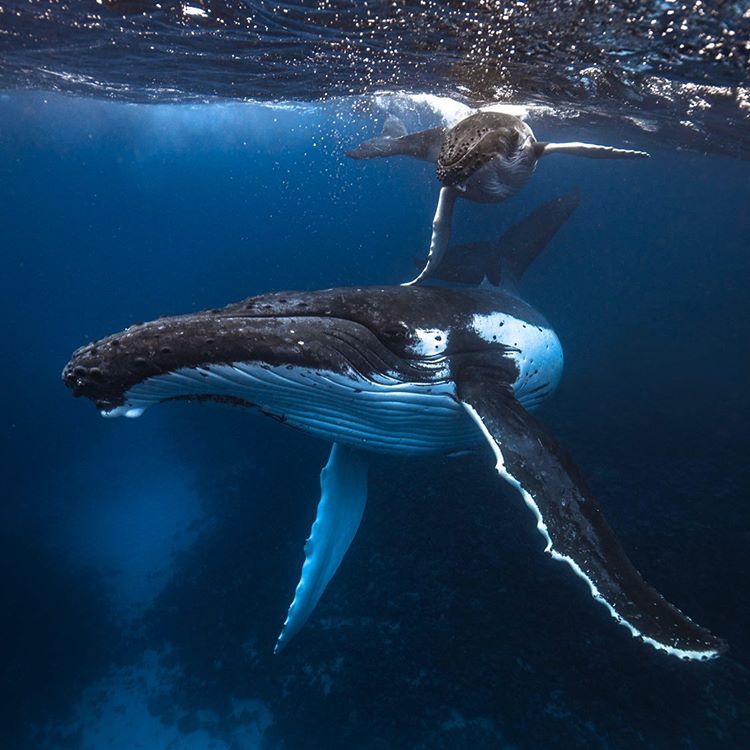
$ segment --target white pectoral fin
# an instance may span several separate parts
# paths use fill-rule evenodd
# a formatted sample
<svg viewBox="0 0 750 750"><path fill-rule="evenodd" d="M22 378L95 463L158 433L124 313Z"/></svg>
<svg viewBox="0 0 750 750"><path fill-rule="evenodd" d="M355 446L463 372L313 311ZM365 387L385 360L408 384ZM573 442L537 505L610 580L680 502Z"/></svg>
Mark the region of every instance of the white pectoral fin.
<svg viewBox="0 0 750 750"><path fill-rule="evenodd" d="M456 188L449 186L443 186L440 192L437 206L433 221L433 228L430 246L425 266L418 276L411 281L401 285L406 286L418 284L429 277L436 269L445 255L450 241L455 202L458 196Z"/></svg>
<svg viewBox="0 0 750 750"><path fill-rule="evenodd" d="M275 648L275 653L279 653L289 641L304 625L339 566L358 529L366 505L368 465L366 457L363 452L335 442L332 448L329 460L321 473L321 495L315 520L305 547L305 557L299 582L285 622Z"/></svg>
<svg viewBox="0 0 750 750"><path fill-rule="evenodd" d="M622 149L608 146L578 142L568 142L564 143L537 143L538 156L545 156L550 154L559 153L592 158L616 159L617 158L649 158L650 154L646 152L638 150Z"/></svg>

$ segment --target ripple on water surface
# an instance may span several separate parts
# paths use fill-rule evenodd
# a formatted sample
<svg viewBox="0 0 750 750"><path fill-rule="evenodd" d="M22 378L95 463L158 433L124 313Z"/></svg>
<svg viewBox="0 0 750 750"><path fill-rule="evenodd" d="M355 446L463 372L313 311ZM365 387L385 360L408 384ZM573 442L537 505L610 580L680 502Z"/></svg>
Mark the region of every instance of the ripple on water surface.
<svg viewBox="0 0 750 750"><path fill-rule="evenodd" d="M650 0L629 3L571 0L514 2L364 2L325 0L280 3L261 0L169 0L158 4L129 0L92 0L67 4L50 0L1 2L0 40L4 64L0 74L0 86L6 88L33 87L136 101L186 101L213 97L270 100L312 99L399 91L440 93L475 103L499 100L555 107L557 113L590 124L609 117L621 118L673 145L747 156L750 151L750 90L748 86L750 7L746 2L715 3Z"/></svg>

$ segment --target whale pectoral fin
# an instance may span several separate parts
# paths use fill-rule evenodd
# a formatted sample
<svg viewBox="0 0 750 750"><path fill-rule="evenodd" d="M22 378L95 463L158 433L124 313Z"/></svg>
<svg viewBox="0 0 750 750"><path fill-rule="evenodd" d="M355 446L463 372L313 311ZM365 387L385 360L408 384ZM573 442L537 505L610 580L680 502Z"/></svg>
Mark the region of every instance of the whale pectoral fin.
<svg viewBox="0 0 750 750"><path fill-rule="evenodd" d="M418 284L428 279L439 266L449 247L455 203L458 196L455 187L443 186L440 191L435 214L433 220L431 241L425 265L421 272L410 282L406 282L401 286L406 286Z"/></svg>
<svg viewBox="0 0 750 750"><path fill-rule="evenodd" d="M621 158L650 158L650 153L638 150L623 149L601 145L578 142L554 143L537 142L534 147L537 157L545 156L550 154L559 153L592 158L614 159Z"/></svg>
<svg viewBox="0 0 750 750"><path fill-rule="evenodd" d="M555 559L567 563L574 572L588 584L593 597L607 608L614 619L626 627L632 634L655 648L684 659L708 660L716 656L726 647L721 641L689 619L645 582L627 557L578 469L553 438L548 435L534 418L521 407L509 389L486 381L480 371L468 368L457 380L457 395L478 426L495 455L497 472L518 491L537 519L537 527L546 541L546 552Z"/></svg>
<svg viewBox="0 0 750 750"><path fill-rule="evenodd" d="M380 158L394 156L406 156L425 161L435 162L438 157L446 129L439 127L413 133L407 133L401 121L394 117L388 117L380 135L365 141L345 152L346 156L355 160Z"/></svg>
<svg viewBox="0 0 750 750"><path fill-rule="evenodd" d="M357 531L366 504L368 464L363 452L335 442L332 448L328 462L321 472L321 497L318 505L316 518L305 546L305 557L299 582L285 622L275 648L275 653L279 653L291 639L304 625L340 564Z"/></svg>

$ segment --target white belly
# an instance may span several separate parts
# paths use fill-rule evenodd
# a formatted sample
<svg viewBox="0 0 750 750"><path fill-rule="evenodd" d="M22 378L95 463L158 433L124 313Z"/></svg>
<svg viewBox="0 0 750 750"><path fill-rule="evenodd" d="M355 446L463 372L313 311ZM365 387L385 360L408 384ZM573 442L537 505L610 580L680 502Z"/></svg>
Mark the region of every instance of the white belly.
<svg viewBox="0 0 750 750"><path fill-rule="evenodd" d="M477 202L490 203L500 202L518 192L528 181L535 170L537 159L529 142L528 146L520 148L510 156L498 156L481 167L459 187L463 190L464 197Z"/></svg>
<svg viewBox="0 0 750 750"><path fill-rule="evenodd" d="M185 369L150 379L128 391L125 404L105 416L139 416L150 406L168 398L205 397L240 399L255 406L262 412L280 419L285 423L330 441L341 442L377 452L415 454L448 453L469 448L482 441L478 431L454 397L455 389L450 381L437 384L404 383L387 376L378 376L377 381L368 380L354 372L343 374L327 371L236 363L232 365L215 365L194 369Z"/></svg>

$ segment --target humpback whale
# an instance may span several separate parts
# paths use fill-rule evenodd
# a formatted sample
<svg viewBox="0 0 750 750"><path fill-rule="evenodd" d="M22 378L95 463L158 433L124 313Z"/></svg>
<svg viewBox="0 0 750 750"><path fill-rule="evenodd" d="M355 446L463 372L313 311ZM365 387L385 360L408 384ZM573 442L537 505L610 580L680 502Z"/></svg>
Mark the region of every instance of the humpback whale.
<svg viewBox="0 0 750 750"><path fill-rule="evenodd" d="M547 203L494 242L452 248L435 267L430 284L338 288L312 292L273 292L224 307L137 324L76 350L61 377L75 395L89 398L104 416L137 417L153 405L174 400L211 400L252 409L334 444L320 478L321 492L317 513L307 544L300 580L276 646L279 652L304 625L340 564L358 528L366 502L368 454L447 454L484 449L498 476L516 490L543 539L547 554L566 565L584 584L585 590L635 637L666 654L690 660L709 660L723 651L724 643L668 602L640 576L605 519L591 489L571 458L531 411L555 390L564 368L561 343L546 318L518 294L518 284L529 265L574 210L579 200L574 193Z"/></svg>
<svg viewBox="0 0 750 750"><path fill-rule="evenodd" d="M436 163L437 176L442 185L433 221L433 232L425 266L419 275L409 283L414 284L426 279L449 246L455 200L459 197L481 203L498 203L518 192L532 176L539 158L554 153L567 154L595 158L649 158L647 152L579 142L553 143L537 141L530 127L521 119L509 114L492 111L478 111L466 117L449 129L439 127L409 134L400 120L389 115L380 135L346 152L352 159L369 159L400 155Z"/></svg>

